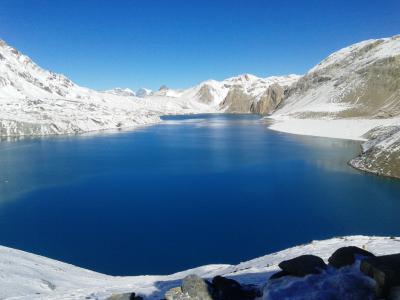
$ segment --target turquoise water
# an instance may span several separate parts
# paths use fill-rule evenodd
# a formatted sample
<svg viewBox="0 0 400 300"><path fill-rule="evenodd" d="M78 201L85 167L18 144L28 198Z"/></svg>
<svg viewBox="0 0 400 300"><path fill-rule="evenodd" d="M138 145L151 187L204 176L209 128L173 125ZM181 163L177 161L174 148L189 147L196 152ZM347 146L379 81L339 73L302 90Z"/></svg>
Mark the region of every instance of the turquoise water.
<svg viewBox="0 0 400 300"><path fill-rule="evenodd" d="M250 115L199 115L169 117L161 124L142 128L138 130L75 136L26 139L0 142L0 244L36 253L102 272L119 275L150 274L165 274L209 263L236 263L314 239L353 234L400 235L400 181L370 175L354 170L345 163L359 152L359 143L349 141L291 135L271 131L259 117Z"/></svg>

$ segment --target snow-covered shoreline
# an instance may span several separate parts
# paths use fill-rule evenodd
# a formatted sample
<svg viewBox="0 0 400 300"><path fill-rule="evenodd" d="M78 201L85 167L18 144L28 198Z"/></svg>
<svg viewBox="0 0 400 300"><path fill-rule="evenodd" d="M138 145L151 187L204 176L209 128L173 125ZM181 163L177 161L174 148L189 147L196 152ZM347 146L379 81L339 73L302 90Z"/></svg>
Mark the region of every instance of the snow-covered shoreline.
<svg viewBox="0 0 400 300"><path fill-rule="evenodd" d="M346 246L357 246L379 255L391 254L400 252L400 238L386 237L348 236L313 242L284 250L235 265L210 265L184 271L166 276L132 276L122 277L105 275L54 260L45 257L6 247L0 246L0 299L14 300L43 299L53 300L64 299L76 300L81 299L107 299L111 294L133 292L145 296L149 300L163 299L165 292L171 288L179 285L181 279L190 274L196 274L204 278L210 278L219 275L235 279L241 283L262 286L266 283L266 279L279 270L278 265L281 261L289 259L305 254L311 254L319 256L326 261L336 249Z"/></svg>
<svg viewBox="0 0 400 300"><path fill-rule="evenodd" d="M273 130L292 134L313 136L361 141L365 141L369 140L364 135L370 130L379 126L389 126L400 123L400 119L396 118L388 119L365 119L361 118L341 119L304 119L286 116L273 115L265 119L271 120L272 124L268 127Z"/></svg>

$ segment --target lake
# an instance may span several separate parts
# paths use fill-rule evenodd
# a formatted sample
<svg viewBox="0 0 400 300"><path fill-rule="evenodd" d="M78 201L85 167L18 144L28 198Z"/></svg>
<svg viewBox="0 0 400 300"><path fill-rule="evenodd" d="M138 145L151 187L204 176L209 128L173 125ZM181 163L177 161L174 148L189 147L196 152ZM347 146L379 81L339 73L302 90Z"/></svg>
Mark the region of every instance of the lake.
<svg viewBox="0 0 400 300"><path fill-rule="evenodd" d="M114 132L67 136L5 140L0 143L0 244L39 254L97 271L115 275L166 274L201 265L213 263L237 263L294 245L335 236L359 234L372 235L400 235L400 181L362 173L348 166L346 162L359 152L359 142L292 135L270 131L265 121L254 115L217 115L178 116L164 117L165 122L131 131Z"/></svg>

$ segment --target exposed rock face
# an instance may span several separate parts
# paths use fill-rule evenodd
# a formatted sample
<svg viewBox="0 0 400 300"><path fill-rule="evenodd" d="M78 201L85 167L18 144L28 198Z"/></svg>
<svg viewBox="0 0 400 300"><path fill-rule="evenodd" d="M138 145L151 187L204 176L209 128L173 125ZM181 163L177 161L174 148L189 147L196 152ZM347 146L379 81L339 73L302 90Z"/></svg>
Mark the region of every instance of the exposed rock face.
<svg viewBox="0 0 400 300"><path fill-rule="evenodd" d="M298 276L302 277L311 274L319 274L323 270L327 268L327 266L323 260L319 257L314 255L304 255L288 260L281 262L279 266L285 273L294 276Z"/></svg>
<svg viewBox="0 0 400 300"><path fill-rule="evenodd" d="M212 295L212 289L210 285L204 280L196 275L189 275L183 279L181 287L174 288L167 292L165 296L167 300L184 300L188 299L199 300L213 300Z"/></svg>
<svg viewBox="0 0 400 300"><path fill-rule="evenodd" d="M233 113L249 113L251 105L252 99L249 95L243 92L244 91L238 88L233 88L235 89L230 90L222 103L221 102L220 108L226 112Z"/></svg>
<svg viewBox="0 0 400 300"><path fill-rule="evenodd" d="M368 132L365 136L369 141L363 144L362 151L360 155L349 162L352 166L358 169L374 173L378 175L382 175L400 178L400 126L389 126L385 127L378 127Z"/></svg>
<svg viewBox="0 0 400 300"><path fill-rule="evenodd" d="M213 95L211 92L212 88L210 85L206 84L203 84L197 93L197 95L196 95L199 102L203 103L208 104L212 103L214 99Z"/></svg>
<svg viewBox="0 0 400 300"><path fill-rule="evenodd" d="M354 246L351 246L347 247L343 247L336 250L328 260L330 265L336 268L340 268L342 267L351 265L355 263L356 257L373 257L375 256L371 253L363 249Z"/></svg>
<svg viewBox="0 0 400 300"><path fill-rule="evenodd" d="M253 300L262 296L262 292L254 286L250 285L240 285L237 281L220 276L213 277L212 284L195 275L189 275L183 279L181 287L172 288L165 295L166 300Z"/></svg>
<svg viewBox="0 0 400 300"><path fill-rule="evenodd" d="M276 109L281 103L284 99L284 89L278 84L273 84L264 92L258 101L251 104L250 111L253 113L261 114L263 115L270 114L276 110Z"/></svg>
<svg viewBox="0 0 400 300"><path fill-rule="evenodd" d="M371 40L362 42L343 49L329 56L300 79L289 90L286 103L278 113L304 118L330 117L339 118L359 117L370 118L385 118L399 115L400 111L400 36L396 36L387 39Z"/></svg>

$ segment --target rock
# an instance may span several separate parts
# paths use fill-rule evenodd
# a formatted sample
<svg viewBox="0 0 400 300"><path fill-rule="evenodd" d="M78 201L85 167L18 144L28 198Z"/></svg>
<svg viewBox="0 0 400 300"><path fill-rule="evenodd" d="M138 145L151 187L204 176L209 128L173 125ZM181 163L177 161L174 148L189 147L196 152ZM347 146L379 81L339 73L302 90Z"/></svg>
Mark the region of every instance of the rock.
<svg viewBox="0 0 400 300"><path fill-rule="evenodd" d="M284 89L278 84L272 84L274 85L269 86L257 102L252 104L249 110L253 113L265 115L266 114L270 114L275 111L284 99L285 95L284 94Z"/></svg>
<svg viewBox="0 0 400 300"><path fill-rule="evenodd" d="M198 276L196 275L189 275L183 279L181 288L183 293L185 293L189 295L192 299L201 300L212 300L212 288L209 283L204 280Z"/></svg>
<svg viewBox="0 0 400 300"><path fill-rule="evenodd" d="M220 105L220 109L226 112L233 113L249 113L252 100L252 97L244 92L242 88L234 88L230 89L227 95L223 101Z"/></svg>
<svg viewBox="0 0 400 300"><path fill-rule="evenodd" d="M363 249L353 246L349 246L347 247L343 247L336 250L328 260L329 261L329 265L331 265L336 268L340 268L346 266L354 264L355 260L357 256L368 257L373 257L375 256L371 253Z"/></svg>
<svg viewBox="0 0 400 300"><path fill-rule="evenodd" d="M203 84L197 93L196 96L199 102L203 103L208 104L212 103L214 99L212 92L211 92L213 88L209 85L207 84Z"/></svg>
<svg viewBox="0 0 400 300"><path fill-rule="evenodd" d="M182 291L181 287L175 287L166 292L165 297L166 300L187 300L192 299L189 295L185 295Z"/></svg>
<svg viewBox="0 0 400 300"><path fill-rule="evenodd" d="M216 276L212 281L214 291L213 298L215 300L252 300L256 298L261 297L262 295L261 291L253 286L243 286L233 279L229 279L221 276Z"/></svg>
<svg viewBox="0 0 400 300"><path fill-rule="evenodd" d="M122 294L114 294L106 299L107 300L143 300L143 298L139 296L135 296L137 295L134 293L126 293Z"/></svg>
<svg viewBox="0 0 400 300"><path fill-rule="evenodd" d="M388 255L376 257L370 257L365 259L361 262L360 269L363 273L375 280L377 284L377 288L376 293L378 297L387 297L389 294L391 289L396 286L400 286L400 254L391 254L393 255Z"/></svg>
<svg viewBox="0 0 400 300"><path fill-rule="evenodd" d="M284 271L290 275L302 277L311 274L319 274L323 270L327 268L327 266L323 260L319 257L314 255L304 255L288 260L284 261L279 264L279 267Z"/></svg>
<svg viewBox="0 0 400 300"><path fill-rule="evenodd" d="M181 287L177 287L172 289L168 291L165 295L166 300L213 300L212 295L213 291L210 283L207 282L198 276L196 275L189 275L183 279Z"/></svg>
<svg viewBox="0 0 400 300"><path fill-rule="evenodd" d="M278 279L283 277L286 276L290 275L290 274L284 271L280 271L278 272L273 274L269 279L270 280Z"/></svg>

